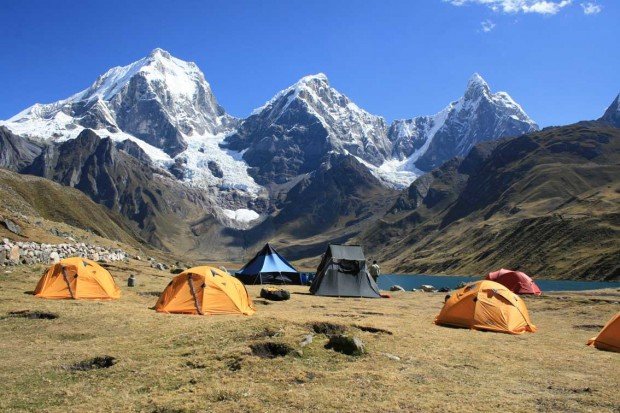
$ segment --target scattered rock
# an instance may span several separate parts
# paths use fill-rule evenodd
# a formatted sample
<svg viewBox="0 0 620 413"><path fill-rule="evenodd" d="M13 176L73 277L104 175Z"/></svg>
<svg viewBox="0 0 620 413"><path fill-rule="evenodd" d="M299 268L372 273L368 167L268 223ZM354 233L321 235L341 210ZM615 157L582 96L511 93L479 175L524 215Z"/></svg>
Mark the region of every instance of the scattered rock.
<svg viewBox="0 0 620 413"><path fill-rule="evenodd" d="M435 292L436 290L436 288L434 286L430 285L421 285L420 288L422 291L427 292Z"/></svg>
<svg viewBox="0 0 620 413"><path fill-rule="evenodd" d="M3 223L6 228L13 233L18 235L22 235L22 231L20 226L13 221L9 219L5 219L4 218Z"/></svg>
<svg viewBox="0 0 620 413"><path fill-rule="evenodd" d="M393 285L390 287L390 291L404 291L406 290L402 287L398 285Z"/></svg>
<svg viewBox="0 0 620 413"><path fill-rule="evenodd" d="M290 299L290 292L286 290L282 289L278 289L271 287L262 288L260 292L260 297L267 300L276 301L284 301Z"/></svg>
<svg viewBox="0 0 620 413"><path fill-rule="evenodd" d="M340 335L344 334L346 330L346 326L340 324L336 324L327 322L318 322L311 325L313 331L317 334L323 334L327 336Z"/></svg>
<svg viewBox="0 0 620 413"><path fill-rule="evenodd" d="M159 263L154 261L151 263L151 267L161 271L163 271L167 270L167 266L165 264L161 263Z"/></svg>
<svg viewBox="0 0 620 413"><path fill-rule="evenodd" d="M300 344L301 347L304 347L312 343L313 341L313 335L309 334L307 335L305 335L301 341Z"/></svg>
<svg viewBox="0 0 620 413"><path fill-rule="evenodd" d="M444 287L440 288L436 291L441 292L450 292L451 290L451 289L447 287Z"/></svg>
<svg viewBox="0 0 620 413"><path fill-rule="evenodd" d="M111 367L117 363L117 361L114 357L106 356L95 357L91 359L85 360L75 364L68 369L75 371L86 371L96 369L108 368Z"/></svg>
<svg viewBox="0 0 620 413"><path fill-rule="evenodd" d="M10 248L9 255L9 261L14 264L18 264L20 261L20 248L18 245L14 245Z"/></svg>
<svg viewBox="0 0 620 413"><path fill-rule="evenodd" d="M183 272L185 270L182 268L174 268L170 270L170 273L173 274L179 274Z"/></svg>
<svg viewBox="0 0 620 413"><path fill-rule="evenodd" d="M395 355L388 353L383 353L383 355L390 359L394 361L400 361L401 359L401 358Z"/></svg>
<svg viewBox="0 0 620 413"><path fill-rule="evenodd" d="M51 264L55 264L59 262L60 260L60 256L58 252L56 251L54 251L50 253L49 258L49 263Z"/></svg>
<svg viewBox="0 0 620 413"><path fill-rule="evenodd" d="M267 358L272 359L278 357L283 357L291 353L294 349L290 346L284 343L270 342L264 342L262 343L252 344L250 347L252 351L253 355L263 358Z"/></svg>
<svg viewBox="0 0 620 413"><path fill-rule="evenodd" d="M331 349L337 352L342 353L348 355L357 356L361 355L365 353L365 348L363 342L357 337L349 337L345 335L332 335L325 347L327 349Z"/></svg>

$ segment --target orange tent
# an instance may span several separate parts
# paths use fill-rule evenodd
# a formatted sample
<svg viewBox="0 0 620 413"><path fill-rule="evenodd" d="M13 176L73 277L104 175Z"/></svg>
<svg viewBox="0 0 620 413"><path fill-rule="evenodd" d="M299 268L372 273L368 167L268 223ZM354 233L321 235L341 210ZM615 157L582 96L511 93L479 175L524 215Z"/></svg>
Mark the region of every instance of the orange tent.
<svg viewBox="0 0 620 413"><path fill-rule="evenodd" d="M435 321L435 324L513 334L521 334L525 332L535 332L536 328L531 321L524 301L504 286L493 281L483 280L464 287L454 292L446 301Z"/></svg>
<svg viewBox="0 0 620 413"><path fill-rule="evenodd" d="M117 299L121 296L121 291L108 271L93 261L84 258L76 257L64 259L49 268L39 281L35 289L35 296L43 298L56 299Z"/></svg>
<svg viewBox="0 0 620 413"><path fill-rule="evenodd" d="M221 270L207 266L202 266L189 269L174 277L162 293L155 307L157 312L208 315L225 314L239 314L250 315L255 312L250 298L243 284L236 278Z"/></svg>
<svg viewBox="0 0 620 413"><path fill-rule="evenodd" d="M603 328L597 336L589 340L587 344L596 347L597 349L616 352L620 352L620 312L618 312Z"/></svg>

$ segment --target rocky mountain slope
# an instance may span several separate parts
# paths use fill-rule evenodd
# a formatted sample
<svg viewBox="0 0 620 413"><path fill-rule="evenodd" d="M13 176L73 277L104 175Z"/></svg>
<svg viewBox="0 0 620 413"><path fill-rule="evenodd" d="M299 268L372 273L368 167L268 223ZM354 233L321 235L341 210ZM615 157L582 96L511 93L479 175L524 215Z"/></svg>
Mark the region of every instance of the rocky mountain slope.
<svg viewBox="0 0 620 413"><path fill-rule="evenodd" d="M0 125L0 167L12 170L18 170L31 164L35 157L40 154L44 146L38 142L34 142L26 138L15 135L6 127Z"/></svg>
<svg viewBox="0 0 620 413"><path fill-rule="evenodd" d="M142 245L143 241L127 224L123 217L105 207L94 202L87 196L79 190L67 187L43 178L20 174L0 168L0 214L4 219L8 218L14 221L20 228L19 234L11 233L5 229L0 228L0 235L23 241L32 239L41 242L67 242L67 238L62 238L61 233L73 233L77 230L110 240L138 247ZM47 226L52 231L46 231Z"/></svg>
<svg viewBox="0 0 620 413"><path fill-rule="evenodd" d="M483 275L499 267L518 268L538 277L616 279L620 277L620 130L600 122L584 122L573 125L548 129L516 138L479 144L464 158L455 158L413 183L400 197L386 215L357 239L373 254L382 256L386 266L400 272Z"/></svg>
<svg viewBox="0 0 620 413"><path fill-rule="evenodd" d="M506 137L519 135L537 130L538 126L530 119L519 105L506 92L491 93L489 86L480 75L474 74L468 83L467 88L462 98L452 103L441 112L433 117L424 118L431 127L422 129L417 135L421 135L424 142L421 148L425 150L419 154L414 164L419 170L428 171L439 166L444 162L453 157L466 155L476 143ZM404 155L411 156L417 153L408 154L405 151ZM405 139L407 135L403 135L399 140ZM427 137L423 136L426 131Z"/></svg>
<svg viewBox="0 0 620 413"><path fill-rule="evenodd" d="M491 93L487 83L477 73L470 79L463 97L449 105L437 115L416 117L408 120L397 120L390 125L382 118L362 110L347 97L332 87L324 74L303 77L299 82L280 92L246 119L242 120L237 130L225 139L223 145L238 152L243 152L243 158L251 168L250 173L258 183L266 186L274 182L280 184L297 176L317 169L330 153L350 154L357 157L362 163L388 186L399 187L408 185L418 176L456 155L464 155L478 142L523 134L539 128L506 92Z"/></svg>
<svg viewBox="0 0 620 413"><path fill-rule="evenodd" d="M148 242L157 247L175 250L174 245L180 242L174 239L181 234L187 238L187 220L202 218L206 214L215 214L213 203L205 191L181 185L170 173L153 165L141 148L132 141L115 142L109 138L101 138L91 130L85 129L74 139L47 146L31 164L20 171L23 173L41 176L71 187L78 189L95 201L121 214Z"/></svg>
<svg viewBox="0 0 620 413"><path fill-rule="evenodd" d="M383 118L372 115L361 109L348 98L330 86L327 77L322 74L304 77L294 85L280 92L262 107L255 110L251 116L242 121L237 131L226 138L225 142L228 148L238 151L243 151L243 158L252 169L251 173L260 184L267 185L273 182L280 184L298 175L317 170L330 153L351 154L377 166L390 157L391 151L391 143L387 137L387 125Z"/></svg>
<svg viewBox="0 0 620 413"><path fill-rule="evenodd" d="M609 124L613 126L620 127L620 94L619 94L612 103L607 109L604 114L600 120L605 123Z"/></svg>

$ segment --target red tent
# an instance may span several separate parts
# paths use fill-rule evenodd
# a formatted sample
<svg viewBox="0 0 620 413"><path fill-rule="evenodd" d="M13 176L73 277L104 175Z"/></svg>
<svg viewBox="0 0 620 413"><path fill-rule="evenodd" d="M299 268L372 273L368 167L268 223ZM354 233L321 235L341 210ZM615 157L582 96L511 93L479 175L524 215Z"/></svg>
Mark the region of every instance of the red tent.
<svg viewBox="0 0 620 413"><path fill-rule="evenodd" d="M492 272L487 275L486 279L500 283L515 293L520 294L529 294L540 295L541 291L532 279L526 274L522 272L504 269L500 269L499 271Z"/></svg>

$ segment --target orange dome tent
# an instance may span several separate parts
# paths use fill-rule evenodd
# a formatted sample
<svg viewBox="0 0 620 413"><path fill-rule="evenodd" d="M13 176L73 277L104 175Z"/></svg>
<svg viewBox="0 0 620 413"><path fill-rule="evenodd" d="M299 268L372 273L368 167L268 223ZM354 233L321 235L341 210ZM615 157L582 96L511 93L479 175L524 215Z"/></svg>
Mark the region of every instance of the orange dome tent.
<svg viewBox="0 0 620 413"><path fill-rule="evenodd" d="M489 273L486 278L488 280L497 282L505 286L514 293L521 294L528 294L541 295L541 290L529 276L523 272L504 269L503 268L497 271Z"/></svg>
<svg viewBox="0 0 620 413"><path fill-rule="evenodd" d="M64 259L50 267L38 282L34 293L37 297L53 299L117 299L121 296L121 291L108 271L93 261L84 258L76 257Z"/></svg>
<svg viewBox="0 0 620 413"><path fill-rule="evenodd" d="M519 297L504 286L493 281L483 280L464 287L454 292L446 301L435 321L435 324L513 334L521 334L525 332L535 332L536 328L531 321L525 303Z"/></svg>
<svg viewBox="0 0 620 413"><path fill-rule="evenodd" d="M620 352L620 312L618 312L603 328L597 336L589 340L587 344L601 350Z"/></svg>
<svg viewBox="0 0 620 413"><path fill-rule="evenodd" d="M250 315L255 312L250 298L243 284L236 278L221 270L207 266L201 266L188 269L174 277L162 293L155 307L157 312L172 313L209 315L226 314L239 314Z"/></svg>

